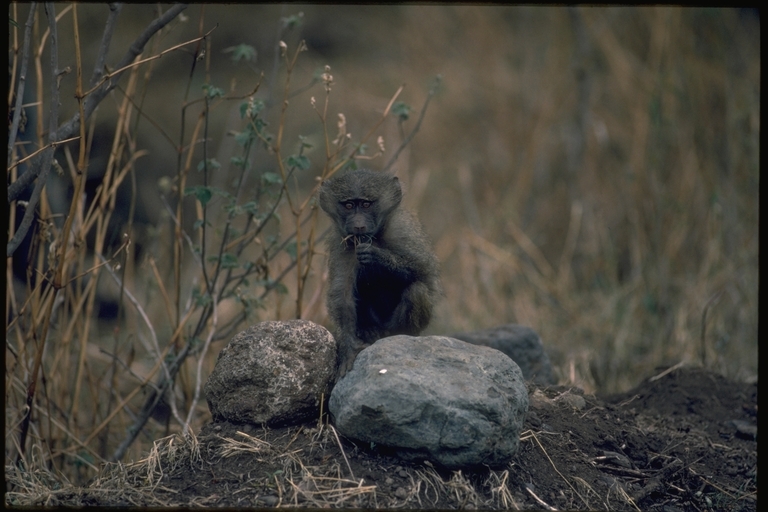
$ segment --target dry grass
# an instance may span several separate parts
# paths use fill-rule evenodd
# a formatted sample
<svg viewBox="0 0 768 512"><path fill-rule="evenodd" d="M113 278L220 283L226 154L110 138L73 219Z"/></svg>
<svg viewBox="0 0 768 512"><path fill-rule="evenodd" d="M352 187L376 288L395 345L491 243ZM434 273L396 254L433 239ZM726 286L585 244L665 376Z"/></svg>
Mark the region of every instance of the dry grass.
<svg viewBox="0 0 768 512"><path fill-rule="evenodd" d="M192 467L204 473L208 471L195 436L174 434L154 442L148 454L138 461L128 464L108 464L88 486L80 487L68 483L62 484L58 478L44 470L26 472L15 466L7 466L7 482L13 490L7 494L7 503L22 506L87 505L92 496L102 504L108 503L138 506L162 506L191 505L171 489L160 484L164 476L170 476L182 466ZM355 479L344 475L337 461L332 460L320 465L308 463L304 449L291 449L291 443L275 446L259 437L237 432L236 438L220 437L215 451L208 461L245 455L254 466L259 462L276 462L283 467L271 476L256 475L244 483L238 491L254 493L259 485L269 484L278 497L275 507L313 507L322 508L362 505L378 507L375 485L365 485L363 479ZM479 507L508 508L516 504L507 486L508 471L490 471L485 485L493 498L485 500L461 471L456 471L446 480L428 466L424 471L418 469L410 475L411 485L407 497L388 503L387 507L411 507L417 503L420 507L437 504L439 500L452 500L462 508L475 509ZM311 445L318 451L327 440L330 426L320 426L312 437ZM201 497L194 505L205 506L205 499L215 500L216 496Z"/></svg>
<svg viewBox="0 0 768 512"><path fill-rule="evenodd" d="M446 65L464 66L473 61L488 74L464 70L475 88L462 90L472 106L487 105L482 130L427 132L430 147L475 148L470 157L454 164L452 154L421 165L444 169L441 186L451 190L437 200L432 186L421 212L433 225L445 274L456 278L446 280L445 321L449 328L464 330L511 321L533 326L556 355L561 380L592 390L625 390L658 365L701 359L702 313L709 299L720 291L729 297L710 309L704 343L710 365L739 378L756 375L757 287L758 202L759 66L754 27L732 10L704 11L680 9L580 9L574 18L567 9L510 9L507 16L485 17L470 8L480 43L455 49L463 54ZM454 25L448 10L430 20L438 32ZM728 54L740 61L738 75L723 71L729 64ZM437 126L452 125L439 110ZM529 42L549 40L548 46ZM520 62L519 68L504 62ZM446 205L462 205L453 211Z"/></svg>
<svg viewBox="0 0 768 512"><path fill-rule="evenodd" d="M593 391L624 391L660 365L696 360L738 379L757 376L758 190L760 80L759 23L749 13L728 9L632 8L587 9L450 6L367 6L355 12L310 5L303 16L310 51L299 54L300 29L283 28L288 52L273 61L274 41L259 43L250 34L274 33L280 9L245 6L193 6L160 30L83 127L70 135L82 139L50 146L52 80L49 23L41 7L30 21L31 35L22 127L8 162L9 184L49 147L57 162L41 195L27 240L7 262L5 437L9 501L25 493L44 504L48 482L86 483L107 460L139 460L170 434L193 433L210 418L200 391L222 345L248 322L299 316L325 324L321 228L311 199L317 180L342 166L357 143L368 137L369 157L382 150L374 140L383 135L384 154L369 163L382 168L396 152L403 151L393 166L408 187L406 198L432 234L443 269L445 296L431 331L451 333L516 321L538 330L551 354L560 380ZM60 63L60 124L77 113L76 90L95 95L87 76L100 54L99 36L107 15L101 6L56 4ZM292 479L280 483L284 502L341 503L360 493L371 493L342 468L325 475L295 461L289 463ZM248 129L237 108L252 98L264 100L272 150L257 152L261 131L247 151L224 134ZM151 6L126 6L105 63L110 67L156 14ZM9 61L14 78L20 75L28 4L10 5ZM457 476L447 483L424 474L412 499L429 506L429 494L442 485L466 506L483 506ZM423 106L435 95L418 137L406 145L417 116L402 123L387 114L396 100ZM259 215L228 215L224 195L183 197L185 188L209 186L230 192L239 206L259 198ZM232 65L223 50L243 42L259 47L259 60ZM16 233L30 193L9 202L9 238ZM221 263L224 252L254 263L245 281ZM498 504L516 508L500 474L488 483ZM287 158L307 156L312 172L292 171ZM254 177L228 162L250 156ZM437 91L421 87L439 72L445 85ZM218 85L223 95L203 94L202 83ZM589 489L571 481L573 492L592 500ZM318 48L344 48L338 55L320 53ZM102 307L111 303L119 313L110 318ZM18 81L7 99L13 112ZM303 133L313 148L297 142Z"/></svg>

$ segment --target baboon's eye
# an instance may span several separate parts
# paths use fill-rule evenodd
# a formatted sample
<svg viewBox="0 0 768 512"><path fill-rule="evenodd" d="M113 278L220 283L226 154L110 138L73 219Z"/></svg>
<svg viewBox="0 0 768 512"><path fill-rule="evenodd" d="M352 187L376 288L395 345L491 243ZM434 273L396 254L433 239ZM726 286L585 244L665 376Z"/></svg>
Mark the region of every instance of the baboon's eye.
<svg viewBox="0 0 768 512"><path fill-rule="evenodd" d="M370 207L372 203L367 201L365 201L362 203L362 207L366 209Z"/></svg>
<svg viewBox="0 0 768 512"><path fill-rule="evenodd" d="M347 210L351 210L354 208L354 204L353 203L348 201L349 202L344 202L343 205Z"/></svg>

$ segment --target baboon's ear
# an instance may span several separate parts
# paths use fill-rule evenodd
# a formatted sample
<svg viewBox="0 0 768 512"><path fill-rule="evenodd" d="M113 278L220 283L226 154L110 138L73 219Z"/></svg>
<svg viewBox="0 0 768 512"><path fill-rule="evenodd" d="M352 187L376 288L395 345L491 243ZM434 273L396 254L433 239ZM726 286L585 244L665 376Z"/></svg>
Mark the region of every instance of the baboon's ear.
<svg viewBox="0 0 768 512"><path fill-rule="evenodd" d="M396 195L402 198L403 194L403 189L402 182L400 182L398 177L394 176L394 183L396 190Z"/></svg>

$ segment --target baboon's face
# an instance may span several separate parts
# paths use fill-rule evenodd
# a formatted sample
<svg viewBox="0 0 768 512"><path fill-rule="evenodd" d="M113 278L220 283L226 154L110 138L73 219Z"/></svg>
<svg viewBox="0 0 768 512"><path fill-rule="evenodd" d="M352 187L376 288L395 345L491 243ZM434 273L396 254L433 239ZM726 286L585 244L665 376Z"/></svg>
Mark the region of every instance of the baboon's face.
<svg viewBox="0 0 768 512"><path fill-rule="evenodd" d="M357 170L332 179L323 183L320 189L319 202L322 209L329 215L336 225L338 232L344 237L352 236L358 239L375 238L383 227L387 218L400 203L402 196L400 184L396 177L386 175L382 173L364 170Z"/></svg>
<svg viewBox="0 0 768 512"><path fill-rule="evenodd" d="M376 202L366 199L356 198L340 202L339 213L340 217L343 221L346 234L359 236L364 235L373 236L377 230L378 223L377 219L378 215Z"/></svg>

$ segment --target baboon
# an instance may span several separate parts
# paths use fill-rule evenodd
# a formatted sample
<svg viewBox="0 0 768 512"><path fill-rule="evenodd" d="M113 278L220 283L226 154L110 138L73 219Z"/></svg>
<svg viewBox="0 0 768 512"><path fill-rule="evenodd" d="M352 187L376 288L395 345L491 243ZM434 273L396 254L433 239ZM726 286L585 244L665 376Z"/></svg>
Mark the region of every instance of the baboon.
<svg viewBox="0 0 768 512"><path fill-rule="evenodd" d="M338 379L348 372L360 351L377 340L395 334L418 335L430 321L434 303L441 292L438 262L418 221L411 213L401 208L402 191L398 177L370 170L355 170L323 182L319 195L320 206L330 217L336 227L329 239L329 285L327 303L329 314L335 324L338 347Z"/></svg>

